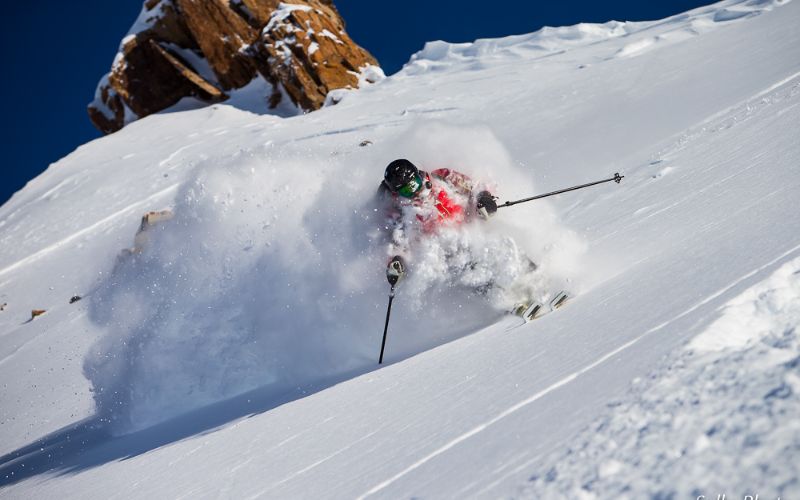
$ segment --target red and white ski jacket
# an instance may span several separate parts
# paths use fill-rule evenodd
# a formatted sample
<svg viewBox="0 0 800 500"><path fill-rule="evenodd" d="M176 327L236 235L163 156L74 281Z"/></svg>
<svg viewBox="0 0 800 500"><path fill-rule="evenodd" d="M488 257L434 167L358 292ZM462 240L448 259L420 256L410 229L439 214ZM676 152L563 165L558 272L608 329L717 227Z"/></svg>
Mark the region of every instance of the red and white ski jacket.
<svg viewBox="0 0 800 500"><path fill-rule="evenodd" d="M409 241L418 237L434 233L441 227L448 225L457 225L473 219L475 212L475 197L479 191L470 177L462 173L446 168L439 168L428 173L420 171L423 177L423 189L412 198L406 198L391 192L382 184L379 193L386 202L386 229L391 231L392 251L401 254L407 253Z"/></svg>

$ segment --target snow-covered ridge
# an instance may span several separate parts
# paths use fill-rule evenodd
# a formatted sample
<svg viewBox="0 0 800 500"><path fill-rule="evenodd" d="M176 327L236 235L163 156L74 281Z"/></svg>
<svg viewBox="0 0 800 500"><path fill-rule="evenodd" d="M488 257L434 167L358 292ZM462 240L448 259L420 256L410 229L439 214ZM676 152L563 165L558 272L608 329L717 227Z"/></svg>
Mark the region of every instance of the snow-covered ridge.
<svg viewBox="0 0 800 500"><path fill-rule="evenodd" d="M511 36L497 39L481 39L468 43L449 43L442 41L427 42L422 50L414 54L402 71L412 74L435 65L447 66L453 63L482 59L489 57L505 57L528 58L537 55L546 55L625 35L634 32L646 23L637 23L611 21L601 24L583 23L567 27L545 27L531 34Z"/></svg>
<svg viewBox="0 0 800 500"><path fill-rule="evenodd" d="M628 42L621 47L607 54L607 58L632 56L651 49L678 42L725 25L729 22L755 16L792 0L725 0L709 6L697 9L659 21L635 22L609 21L605 23L584 23L563 27L545 27L533 33L494 39L480 39L470 43L449 43L442 41L427 42L422 50L414 54L402 70L401 74L414 74L438 68L446 68L453 64L499 58L515 61L529 60L569 51L615 38L625 37ZM650 34L655 29L659 29L657 34Z"/></svg>

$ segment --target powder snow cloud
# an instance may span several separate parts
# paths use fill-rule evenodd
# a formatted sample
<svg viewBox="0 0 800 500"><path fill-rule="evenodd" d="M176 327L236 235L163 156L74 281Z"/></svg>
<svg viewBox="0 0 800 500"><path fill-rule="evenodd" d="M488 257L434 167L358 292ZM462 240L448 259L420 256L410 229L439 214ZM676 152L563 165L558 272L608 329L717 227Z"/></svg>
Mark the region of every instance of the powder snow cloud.
<svg viewBox="0 0 800 500"><path fill-rule="evenodd" d="M320 158L301 148L265 149L264 155L203 161L180 189L174 203L174 219L154 227L144 251L118 260L112 273L98 287L91 304L91 317L108 332L92 349L83 369L93 385L99 414L113 423L117 433L141 428L186 411L266 385L277 392L374 366L383 325L388 289L383 274L387 256L381 229L383 214L373 198L385 164L395 157L407 157L427 170L444 166L457 168L496 187L499 194L508 186L521 195L534 190L529 174L515 164L489 128L456 126L437 122L420 122L398 135L395 142L372 149L365 162L339 156ZM507 286L522 272L528 256L541 265L528 284L529 290L546 295L570 278L565 269L575 270L583 246L578 237L561 227L546 203L501 212L493 221L445 231L420 243L408 278L398 290L387 359L396 360L453 339L492 322L519 299L504 286L495 287L498 293L480 294L474 289L489 280Z"/></svg>

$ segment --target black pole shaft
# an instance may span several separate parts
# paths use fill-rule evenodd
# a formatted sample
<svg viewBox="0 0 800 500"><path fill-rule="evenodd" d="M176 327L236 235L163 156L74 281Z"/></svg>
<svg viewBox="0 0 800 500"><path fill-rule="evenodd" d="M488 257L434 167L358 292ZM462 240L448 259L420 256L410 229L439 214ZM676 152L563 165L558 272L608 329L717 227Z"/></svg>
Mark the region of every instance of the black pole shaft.
<svg viewBox="0 0 800 500"><path fill-rule="evenodd" d="M621 176L617 173L615 173L614 177L602 180L580 185L543 194L531 197L513 201L510 201L498 206L498 208L512 206L521 203L535 200L555 195L588 187L607 182L614 181L619 184L624 177L625 176Z"/></svg>
<svg viewBox="0 0 800 500"><path fill-rule="evenodd" d="M379 360L379 364L382 364L387 335L392 303L395 295L394 291L394 287L392 285L389 296L389 300L386 317L382 343L381 348Z"/></svg>

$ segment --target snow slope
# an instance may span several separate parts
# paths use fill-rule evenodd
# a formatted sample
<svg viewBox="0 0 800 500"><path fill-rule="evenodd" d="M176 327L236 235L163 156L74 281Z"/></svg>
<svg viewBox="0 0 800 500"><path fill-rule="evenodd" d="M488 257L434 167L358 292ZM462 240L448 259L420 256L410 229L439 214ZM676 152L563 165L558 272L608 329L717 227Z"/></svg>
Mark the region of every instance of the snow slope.
<svg viewBox="0 0 800 500"><path fill-rule="evenodd" d="M572 441L568 449L537 460L541 472L531 475L532 486L525 490L524 496L543 497L561 496L611 498L626 495L630 490L653 497L675 494L682 498L714 497L725 493L733 497L791 498L800 488L796 460L800 446L800 423L795 419L800 389L800 345L796 328L800 321L800 259L796 258L781 267L765 281L749 289L724 306L720 317L689 343L689 349L678 351L645 379L635 378L632 394L611 403L604 414Z"/></svg>
<svg viewBox="0 0 800 500"><path fill-rule="evenodd" d="M309 115L287 118L259 116L224 106L152 116L78 149L37 178L0 209L0 305L0 375L0 496L119 496L426 497L646 494L717 494L711 488L752 488L789 497L799 491L792 450L771 446L776 441L797 443L796 363L783 364L795 350L796 313L786 313L785 341L714 355L716 360L770 365L756 377L724 391L681 346L701 331L718 339L749 332L722 321L733 314L777 325L766 338L781 338L782 323L722 307L800 256L800 220L796 217L800 72L800 3L727 1L658 22L581 25L471 44L431 43L398 74L361 91L344 93L340 104ZM387 296L382 274L385 251L375 240L369 199L386 163L400 156L427 166L455 165L496 185L502 201L622 173L626 180L500 211L490 225L438 240L420 259L433 273L418 273L397 292L385 368L375 366ZM580 293L566 308L525 326L501 314L502 301L478 301L436 264L437 248L455 245L474 258L485 246L500 253L505 234L542 264L543 291L566 282ZM733 428L708 435L710 414L730 406L741 425L759 427L766 408L746 402L783 379L779 410L768 415L775 433L748 442L748 432ZM143 211L173 207L176 219L156 227L145 253L118 262L119 250L130 247ZM673 454L665 440L734 453L744 441L757 460L718 460L713 452ZM668 390L679 383L709 399L696 412ZM628 384L651 374L651 399ZM410 292L439 290L437 302L426 304ZM486 272L502 273L504 259L486 259ZM597 461L589 465L568 450L576 447ZM726 372L733 379L752 377L745 368ZM615 408L644 414L626 421ZM26 324L32 308L48 312ZM764 318L778 317L779 309L767 308Z"/></svg>

